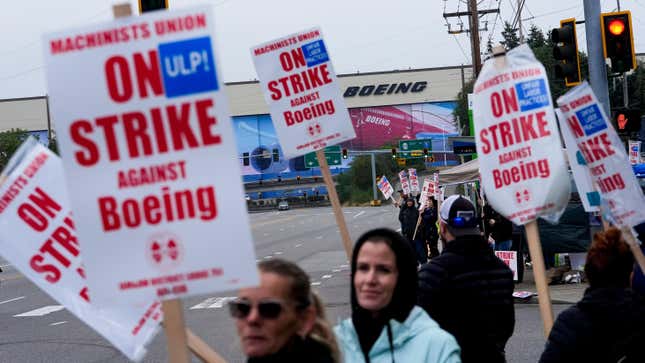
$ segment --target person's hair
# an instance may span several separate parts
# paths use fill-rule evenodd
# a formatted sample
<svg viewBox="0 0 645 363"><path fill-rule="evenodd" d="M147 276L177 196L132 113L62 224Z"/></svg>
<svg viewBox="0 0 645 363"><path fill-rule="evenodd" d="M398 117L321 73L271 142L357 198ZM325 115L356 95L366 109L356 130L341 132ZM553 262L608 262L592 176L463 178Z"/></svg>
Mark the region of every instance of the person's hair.
<svg viewBox="0 0 645 363"><path fill-rule="evenodd" d="M262 260L258 265L259 271L267 273L273 273L290 279L289 298L295 302L297 307L300 309L307 307L311 304L311 299L310 280L308 275L298 266L295 263L281 259Z"/></svg>
<svg viewBox="0 0 645 363"><path fill-rule="evenodd" d="M289 294L289 298L295 302L298 309L301 310L312 305L316 313L316 320L312 329L308 336L322 344L329 349L335 362L340 362L340 352L332 330L327 320L323 304L319 296L311 290L311 286L309 277L304 270L294 263L279 258L277 259L265 260L258 263L258 267L261 272L268 273L273 273L286 278L290 279Z"/></svg>
<svg viewBox="0 0 645 363"><path fill-rule="evenodd" d="M316 320L310 335L314 339L328 348L331 353L334 362L341 362L341 356L339 348L332 329L327 319L323 303L320 297L316 292L312 291L312 304L316 311Z"/></svg>
<svg viewBox="0 0 645 363"><path fill-rule="evenodd" d="M395 289L393 293L392 299L389 304L382 313L388 318L393 318L401 322L405 321L416 303L417 287L417 265L416 258L410 245L401 234L386 228L379 228L367 232L358 239L353 250L351 262L351 302L353 311L358 312L364 309L359 305L353 281L356 273L358 255L362 246L367 242L380 243L385 243L392 251L396 258L396 264L398 272L398 277Z"/></svg>
<svg viewBox="0 0 645 363"><path fill-rule="evenodd" d="M587 255L585 266L585 273L592 287L629 287L630 277L633 268L634 258L630 249L626 242L622 240L622 235L619 229L612 227L603 232L598 232L594 234L593 241Z"/></svg>

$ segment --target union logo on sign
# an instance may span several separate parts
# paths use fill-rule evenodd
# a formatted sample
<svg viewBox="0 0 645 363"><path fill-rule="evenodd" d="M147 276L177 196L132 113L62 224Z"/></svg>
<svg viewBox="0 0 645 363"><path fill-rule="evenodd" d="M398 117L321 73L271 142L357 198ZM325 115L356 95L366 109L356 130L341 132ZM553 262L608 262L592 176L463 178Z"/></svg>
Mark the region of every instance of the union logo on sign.
<svg viewBox="0 0 645 363"><path fill-rule="evenodd" d="M523 189L515 192L515 199L517 204L523 204L530 201L531 199L531 194L529 190L527 189Z"/></svg>
<svg viewBox="0 0 645 363"><path fill-rule="evenodd" d="M183 246L176 235L169 233L159 233L161 234L156 234L149 239L146 253L149 261L152 265L161 269L167 269L178 266L183 258L184 252Z"/></svg>

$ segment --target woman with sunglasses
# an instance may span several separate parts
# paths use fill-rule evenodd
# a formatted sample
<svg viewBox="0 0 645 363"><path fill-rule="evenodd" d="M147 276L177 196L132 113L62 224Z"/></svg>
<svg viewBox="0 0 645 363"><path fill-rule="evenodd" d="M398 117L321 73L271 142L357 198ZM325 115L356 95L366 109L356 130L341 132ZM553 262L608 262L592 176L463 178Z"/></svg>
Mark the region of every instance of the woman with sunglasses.
<svg viewBox="0 0 645 363"><path fill-rule="evenodd" d="M444 363L460 362L460 350L454 338L429 317L425 311L416 305L417 275L417 263L411 248L402 235L388 229L375 229L366 233L358 239L354 248L351 264L351 298L352 316L335 328L345 363L423 362Z"/></svg>
<svg viewBox="0 0 645 363"><path fill-rule="evenodd" d="M316 306L310 287L310 280L306 273L293 263L278 258L258 263L260 275L260 283L259 287L241 289L236 300L229 302L229 310L235 321L242 348L250 363L288 362L335 363L334 352L335 343L327 325L322 322L320 317L325 316L321 306Z"/></svg>

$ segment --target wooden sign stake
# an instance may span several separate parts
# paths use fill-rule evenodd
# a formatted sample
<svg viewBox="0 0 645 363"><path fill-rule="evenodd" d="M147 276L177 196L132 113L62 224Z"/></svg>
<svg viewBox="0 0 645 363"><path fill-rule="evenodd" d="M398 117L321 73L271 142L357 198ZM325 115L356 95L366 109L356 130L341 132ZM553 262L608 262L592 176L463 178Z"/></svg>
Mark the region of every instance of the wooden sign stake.
<svg viewBox="0 0 645 363"><path fill-rule="evenodd" d="M352 244L345 220L343 215L333 179L324 153L324 149L316 151L317 158L323 178L327 187L330 200L332 204L335 217L340 230L340 232L343 243L348 259L351 259L352 253Z"/></svg>
<svg viewBox="0 0 645 363"><path fill-rule="evenodd" d="M546 279L546 275L545 266L540 239L538 231L537 221L530 221L525 227L529 250L533 267L533 272L536 284L538 295L538 300L544 328L545 338L549 336L553 324L554 318L548 286Z"/></svg>
<svg viewBox="0 0 645 363"><path fill-rule="evenodd" d="M182 305L179 299L162 301L162 308L164 316L163 322L164 321L163 327L167 338L168 358L170 363L189 363L190 361L187 346L187 336L183 316Z"/></svg>

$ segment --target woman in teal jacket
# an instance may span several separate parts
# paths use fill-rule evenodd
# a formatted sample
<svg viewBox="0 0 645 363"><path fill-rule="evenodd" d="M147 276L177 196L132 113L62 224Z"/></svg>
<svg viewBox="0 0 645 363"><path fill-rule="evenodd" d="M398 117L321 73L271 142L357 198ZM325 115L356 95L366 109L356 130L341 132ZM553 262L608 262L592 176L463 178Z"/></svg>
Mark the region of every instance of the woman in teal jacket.
<svg viewBox="0 0 645 363"><path fill-rule="evenodd" d="M417 284L417 264L412 249L401 235L389 229L375 229L362 235L355 245L352 257L351 273L352 283L351 293L352 317L342 322L335 330L345 363L404 363L409 362L460 363L460 349L455 340L450 334L440 328L436 322L430 318L424 310L415 305Z"/></svg>

